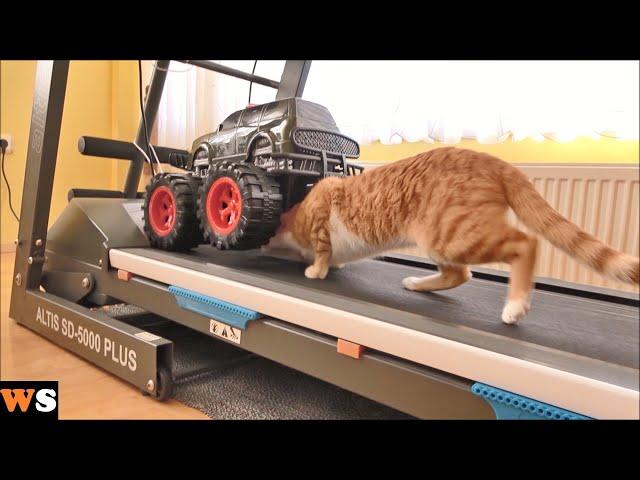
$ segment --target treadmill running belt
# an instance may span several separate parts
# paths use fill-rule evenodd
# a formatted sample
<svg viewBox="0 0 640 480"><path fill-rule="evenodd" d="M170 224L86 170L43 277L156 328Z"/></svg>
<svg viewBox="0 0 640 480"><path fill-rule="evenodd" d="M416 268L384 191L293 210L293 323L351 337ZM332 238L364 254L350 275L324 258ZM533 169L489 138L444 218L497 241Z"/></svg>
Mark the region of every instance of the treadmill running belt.
<svg viewBox="0 0 640 480"><path fill-rule="evenodd" d="M353 310L355 301L358 307L357 313L418 330L428 321L437 321L450 326L463 326L475 330L634 369L639 369L639 330L638 307L540 290L533 291L531 312L515 327L501 323L500 316L507 292L507 285L499 282L475 278L460 286L450 290L428 293L406 291L401 284L402 277L434 274L431 270L374 260L366 260L349 264L340 270L332 269L325 280L311 280L304 277L305 265L264 255L257 251L219 251L206 245L188 253L176 253L146 248L121 249L129 253L193 269L312 301L321 301L322 293L332 295L331 307ZM425 322L415 322L415 315L423 316Z"/></svg>

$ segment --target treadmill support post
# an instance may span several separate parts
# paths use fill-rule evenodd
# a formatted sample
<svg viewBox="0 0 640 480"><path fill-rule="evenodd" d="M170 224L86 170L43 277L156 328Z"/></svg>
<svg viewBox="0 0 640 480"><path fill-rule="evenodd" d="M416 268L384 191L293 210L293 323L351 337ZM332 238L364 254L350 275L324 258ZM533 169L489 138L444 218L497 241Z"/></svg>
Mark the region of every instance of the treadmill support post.
<svg viewBox="0 0 640 480"><path fill-rule="evenodd" d="M286 61L276 96L276 100L293 97L302 97L308 75L311 65L311 61L306 60L304 61Z"/></svg>
<svg viewBox="0 0 640 480"><path fill-rule="evenodd" d="M38 61L37 65L30 132L20 216L20 220L15 259L11 308L10 314L14 319L16 313L14 307L17 300L23 298L27 289L37 289L40 285L43 265L53 183L55 171L61 124L69 65L69 61Z"/></svg>
<svg viewBox="0 0 640 480"><path fill-rule="evenodd" d="M48 261L45 253L52 192L69 66L69 61L37 61L32 114L14 269L9 316L20 324L33 330L52 341L131 383L155 397L163 398L171 392L172 343L136 328L58 296L40 291L44 263Z"/></svg>
<svg viewBox="0 0 640 480"><path fill-rule="evenodd" d="M153 132L159 106L162 96L170 62L166 60L157 60L155 66L149 86L148 94L144 105L144 109L149 140ZM138 186L140 180L145 159L141 153L138 151L136 157L131 161L127 175L124 190L124 194L125 198L136 198ZM136 139L136 144L145 150L146 144L146 138L144 130L144 124L142 116L141 116Z"/></svg>

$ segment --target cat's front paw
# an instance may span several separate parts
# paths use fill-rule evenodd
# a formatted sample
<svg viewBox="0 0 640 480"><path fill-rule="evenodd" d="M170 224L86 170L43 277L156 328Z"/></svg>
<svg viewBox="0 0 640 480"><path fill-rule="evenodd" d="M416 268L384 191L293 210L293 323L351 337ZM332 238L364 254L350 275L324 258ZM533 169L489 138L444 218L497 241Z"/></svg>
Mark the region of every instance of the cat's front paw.
<svg viewBox="0 0 640 480"><path fill-rule="evenodd" d="M328 272L328 267L323 269L315 265L311 265L305 269L305 276L310 279L323 279L327 276Z"/></svg>
<svg viewBox="0 0 640 480"><path fill-rule="evenodd" d="M529 302L526 300L509 300L506 304L502 312L502 321L507 324L515 324L527 314L529 310L530 306Z"/></svg>

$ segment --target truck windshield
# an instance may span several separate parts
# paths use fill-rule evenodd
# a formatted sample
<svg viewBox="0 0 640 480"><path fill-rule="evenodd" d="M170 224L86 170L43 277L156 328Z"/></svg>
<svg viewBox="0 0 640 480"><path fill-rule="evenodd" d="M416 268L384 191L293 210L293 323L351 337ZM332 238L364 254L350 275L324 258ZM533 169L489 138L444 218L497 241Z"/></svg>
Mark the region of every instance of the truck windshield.
<svg viewBox="0 0 640 480"><path fill-rule="evenodd" d="M288 115L288 102L278 101L280 102L275 102L265 105L261 123L263 123L274 120L280 120L284 118Z"/></svg>
<svg viewBox="0 0 640 480"><path fill-rule="evenodd" d="M297 125L302 128L329 130L338 130L336 123L328 110L324 107L318 104L297 99L296 100Z"/></svg>
<svg viewBox="0 0 640 480"><path fill-rule="evenodd" d="M225 119L221 125L219 127L218 131L235 129L236 127L242 111L237 111L239 112L235 112Z"/></svg>

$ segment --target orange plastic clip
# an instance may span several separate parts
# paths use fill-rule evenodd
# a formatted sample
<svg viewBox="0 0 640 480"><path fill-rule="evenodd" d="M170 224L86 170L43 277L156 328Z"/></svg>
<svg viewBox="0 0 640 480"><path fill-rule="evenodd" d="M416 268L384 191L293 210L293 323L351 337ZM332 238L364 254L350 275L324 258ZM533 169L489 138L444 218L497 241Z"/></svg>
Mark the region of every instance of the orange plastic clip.
<svg viewBox="0 0 640 480"><path fill-rule="evenodd" d="M128 281L132 278L133 274L130 272L124 270L118 269L117 273L117 277L119 280Z"/></svg>
<svg viewBox="0 0 640 480"><path fill-rule="evenodd" d="M337 352L344 355L357 359L361 359L360 358L365 349L365 347L361 345L341 339L337 339Z"/></svg>

